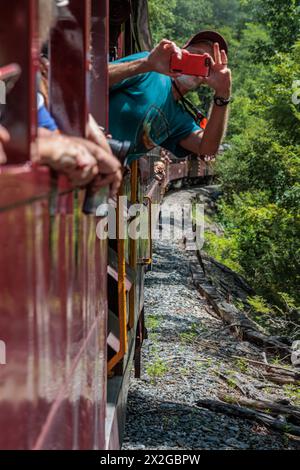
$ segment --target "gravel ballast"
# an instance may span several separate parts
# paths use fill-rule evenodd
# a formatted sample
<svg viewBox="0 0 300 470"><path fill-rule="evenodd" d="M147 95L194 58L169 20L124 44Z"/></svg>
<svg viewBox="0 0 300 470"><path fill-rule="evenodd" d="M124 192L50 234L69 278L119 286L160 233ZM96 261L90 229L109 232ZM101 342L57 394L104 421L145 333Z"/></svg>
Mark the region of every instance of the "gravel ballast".
<svg viewBox="0 0 300 470"><path fill-rule="evenodd" d="M240 364L234 356L261 358L263 353L258 347L237 339L229 333L228 329L212 310L206 299L202 298L193 284L189 267L192 257L195 262L196 255L185 251L182 240L155 241L154 248L154 262L152 271L147 272L145 286L145 317L149 338L144 342L142 356L142 379L131 379L128 398L127 419L123 445L123 449L197 450L202 449L299 449L299 440L288 435L275 432L258 423L213 412L196 406L198 400L207 398L218 400L220 392L239 397L239 391L223 378L237 373L253 381L254 387L260 378L255 375L255 366ZM188 203L197 189L168 193L163 204ZM280 389L274 387L266 396L270 399L282 396Z"/></svg>

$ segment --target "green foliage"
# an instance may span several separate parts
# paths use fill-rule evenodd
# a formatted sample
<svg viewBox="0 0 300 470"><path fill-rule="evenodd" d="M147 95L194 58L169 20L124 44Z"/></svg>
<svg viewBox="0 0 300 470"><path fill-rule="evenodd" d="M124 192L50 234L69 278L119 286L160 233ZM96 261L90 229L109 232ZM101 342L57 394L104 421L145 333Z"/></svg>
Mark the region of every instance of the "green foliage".
<svg viewBox="0 0 300 470"><path fill-rule="evenodd" d="M196 339L199 334L196 324L192 324L190 328L187 330L180 333L179 332L179 337L181 342L187 344L192 344Z"/></svg>
<svg viewBox="0 0 300 470"><path fill-rule="evenodd" d="M159 326L161 322L161 318L155 315L147 315L146 321L147 327L151 330L156 330Z"/></svg>
<svg viewBox="0 0 300 470"><path fill-rule="evenodd" d="M207 22L209 22L213 13L211 2L207 0L176 0L176 5L174 13L176 19L172 34L172 38L177 40L179 39L178 43L181 44L185 43L190 37L201 29L205 29Z"/></svg>
<svg viewBox="0 0 300 470"><path fill-rule="evenodd" d="M300 301L299 285L300 281L300 214L295 211L290 211L278 204L268 201L271 199L270 192L256 191L234 194L230 202L224 202L220 205L221 217L225 226L225 237L229 240L228 244L235 247L234 254L229 257L235 262L238 260L239 269L251 282L261 295L265 296L270 301L274 301L283 307L283 292L287 294L299 305ZM219 246L223 245L222 239Z"/></svg>
<svg viewBox="0 0 300 470"><path fill-rule="evenodd" d="M227 266L234 271L241 271L242 269L238 261L238 247L236 241L234 237L220 236L206 229L205 234L205 240L204 249L212 256L219 261Z"/></svg>
<svg viewBox="0 0 300 470"><path fill-rule="evenodd" d="M152 33L153 40L156 45L161 39L170 37L172 33L175 22L174 8L175 8L177 0L149 0L149 7L150 21Z"/></svg>
<svg viewBox="0 0 300 470"><path fill-rule="evenodd" d="M147 364L146 371L147 373L153 383L156 383L158 379L162 378L166 373L168 369L164 361L158 357L156 357L154 361L148 365Z"/></svg>
<svg viewBox="0 0 300 470"><path fill-rule="evenodd" d="M299 406L300 404L300 383L297 384L299 385L295 385L287 384L283 386L284 391L285 395L286 396L291 399L296 406Z"/></svg>
<svg viewBox="0 0 300 470"><path fill-rule="evenodd" d="M240 372L244 373L247 373L249 368L249 366L247 362L244 358L238 358L240 359L236 359L235 364L237 368Z"/></svg>
<svg viewBox="0 0 300 470"><path fill-rule="evenodd" d="M249 304L255 312L265 314L269 314L271 313L271 309L270 308L262 297L258 296L254 296L252 297L248 297L247 300Z"/></svg>
<svg viewBox="0 0 300 470"><path fill-rule="evenodd" d="M299 33L300 22L299 19L300 15L299 0L282 0L278 1L270 0L263 0L258 5L258 18L262 24L265 24L267 28L271 33L272 41L274 52L279 51L289 52L290 49L295 42Z"/></svg>

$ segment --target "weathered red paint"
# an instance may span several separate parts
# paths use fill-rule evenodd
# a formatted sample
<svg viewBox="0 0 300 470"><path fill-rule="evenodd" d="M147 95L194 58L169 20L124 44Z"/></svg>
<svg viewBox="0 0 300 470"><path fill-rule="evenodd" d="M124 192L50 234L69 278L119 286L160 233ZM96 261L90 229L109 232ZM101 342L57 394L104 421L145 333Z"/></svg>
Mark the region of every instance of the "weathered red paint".
<svg viewBox="0 0 300 470"><path fill-rule="evenodd" d="M89 58L90 54L89 47L90 15L90 0L72 0L68 7L60 8L57 23L51 34L51 64L50 77L51 85L50 89L51 111L57 122L61 130L70 135L85 136L88 111L88 105L87 94L89 83Z"/></svg>
<svg viewBox="0 0 300 470"><path fill-rule="evenodd" d="M21 76L12 91L7 97L2 123L8 127L12 138L7 148L9 163L14 164L23 163L29 160L30 151L33 151L32 144L36 136L36 119L37 114L36 109L37 105L36 92L36 75L38 63L38 47L36 29L36 22L37 18L36 9L36 0L12 0L8 2L1 2L1 17L0 40L1 47L0 56L0 67L10 63L17 63L21 69Z"/></svg>
<svg viewBox="0 0 300 470"><path fill-rule="evenodd" d="M169 181L178 180L176 179L181 179L188 176L188 164L187 159L184 159L184 160L178 163L172 163L169 167Z"/></svg>
<svg viewBox="0 0 300 470"><path fill-rule="evenodd" d="M105 447L106 364L106 283L107 243L96 238L96 217L82 214L84 191L73 192L64 176L58 178L46 169L33 168L30 162L30 145L36 119L36 90L33 98L29 99L30 78L35 65L24 60L22 64L22 76L18 85L23 93L18 106L10 107L10 118L7 123L13 137L8 165L0 169L0 290L1 294L0 313L0 339L6 343L7 364L0 367L0 430L0 449L89 449ZM72 33L72 50L68 53L68 42L65 43L63 70L68 73L54 75L54 86L57 93L52 94L52 106L60 116L63 129L74 135L84 135L87 118L87 61L88 2L71 0L71 11L77 23ZM11 35L9 53L5 60L18 62L22 60L21 49L33 43L34 29L30 32L25 26L25 18L34 26L36 0L8 2L10 7L1 11L1 22L16 16L21 23L18 43ZM71 70L76 71L67 88L65 80ZM18 147L16 144L16 123L20 123ZM78 94L76 103L70 102L76 89ZM12 166L12 162L27 163ZM16 33L10 26L12 36ZM64 37L63 27L59 32ZM54 69L58 64L54 60Z"/></svg>
<svg viewBox="0 0 300 470"><path fill-rule="evenodd" d="M107 70L108 66L109 42L109 0L104 0L100 1L96 0L92 0L92 55L91 62L92 66L91 73L90 104L90 111L100 126L108 129L108 91L109 87Z"/></svg>

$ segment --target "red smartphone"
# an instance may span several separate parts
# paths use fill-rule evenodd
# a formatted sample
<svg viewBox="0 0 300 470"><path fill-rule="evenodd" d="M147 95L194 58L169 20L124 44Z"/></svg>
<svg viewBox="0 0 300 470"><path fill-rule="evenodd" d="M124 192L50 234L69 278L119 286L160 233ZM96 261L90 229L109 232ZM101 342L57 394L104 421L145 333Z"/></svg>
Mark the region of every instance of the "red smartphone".
<svg viewBox="0 0 300 470"><path fill-rule="evenodd" d="M5 83L6 90L6 94L8 94L12 89L18 80L21 74L21 68L18 64L14 63L10 64L2 67L0 67L0 81L1 81Z"/></svg>
<svg viewBox="0 0 300 470"><path fill-rule="evenodd" d="M188 75L199 76L204 77L208 77L210 73L211 60L210 55L206 53L202 55L198 54L192 54L185 50L182 50L182 59L178 59L176 54L171 55L170 71L174 73L180 73Z"/></svg>

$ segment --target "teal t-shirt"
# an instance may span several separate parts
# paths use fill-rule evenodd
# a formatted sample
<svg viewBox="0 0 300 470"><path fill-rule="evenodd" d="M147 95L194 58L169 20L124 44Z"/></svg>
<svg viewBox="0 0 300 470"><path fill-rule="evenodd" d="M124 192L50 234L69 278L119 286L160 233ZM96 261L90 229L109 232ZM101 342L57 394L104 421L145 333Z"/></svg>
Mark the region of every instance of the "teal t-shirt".
<svg viewBox="0 0 300 470"><path fill-rule="evenodd" d="M169 150L177 156L181 157L189 154L178 143L191 133L201 129L184 109L182 105L175 100L173 95L171 78L165 75L154 72L143 74L124 80L110 88L109 130L114 139L132 141L133 149L128 159L129 162L142 156L152 148L159 145ZM114 63L136 60L147 56L149 52L142 52L119 60Z"/></svg>

